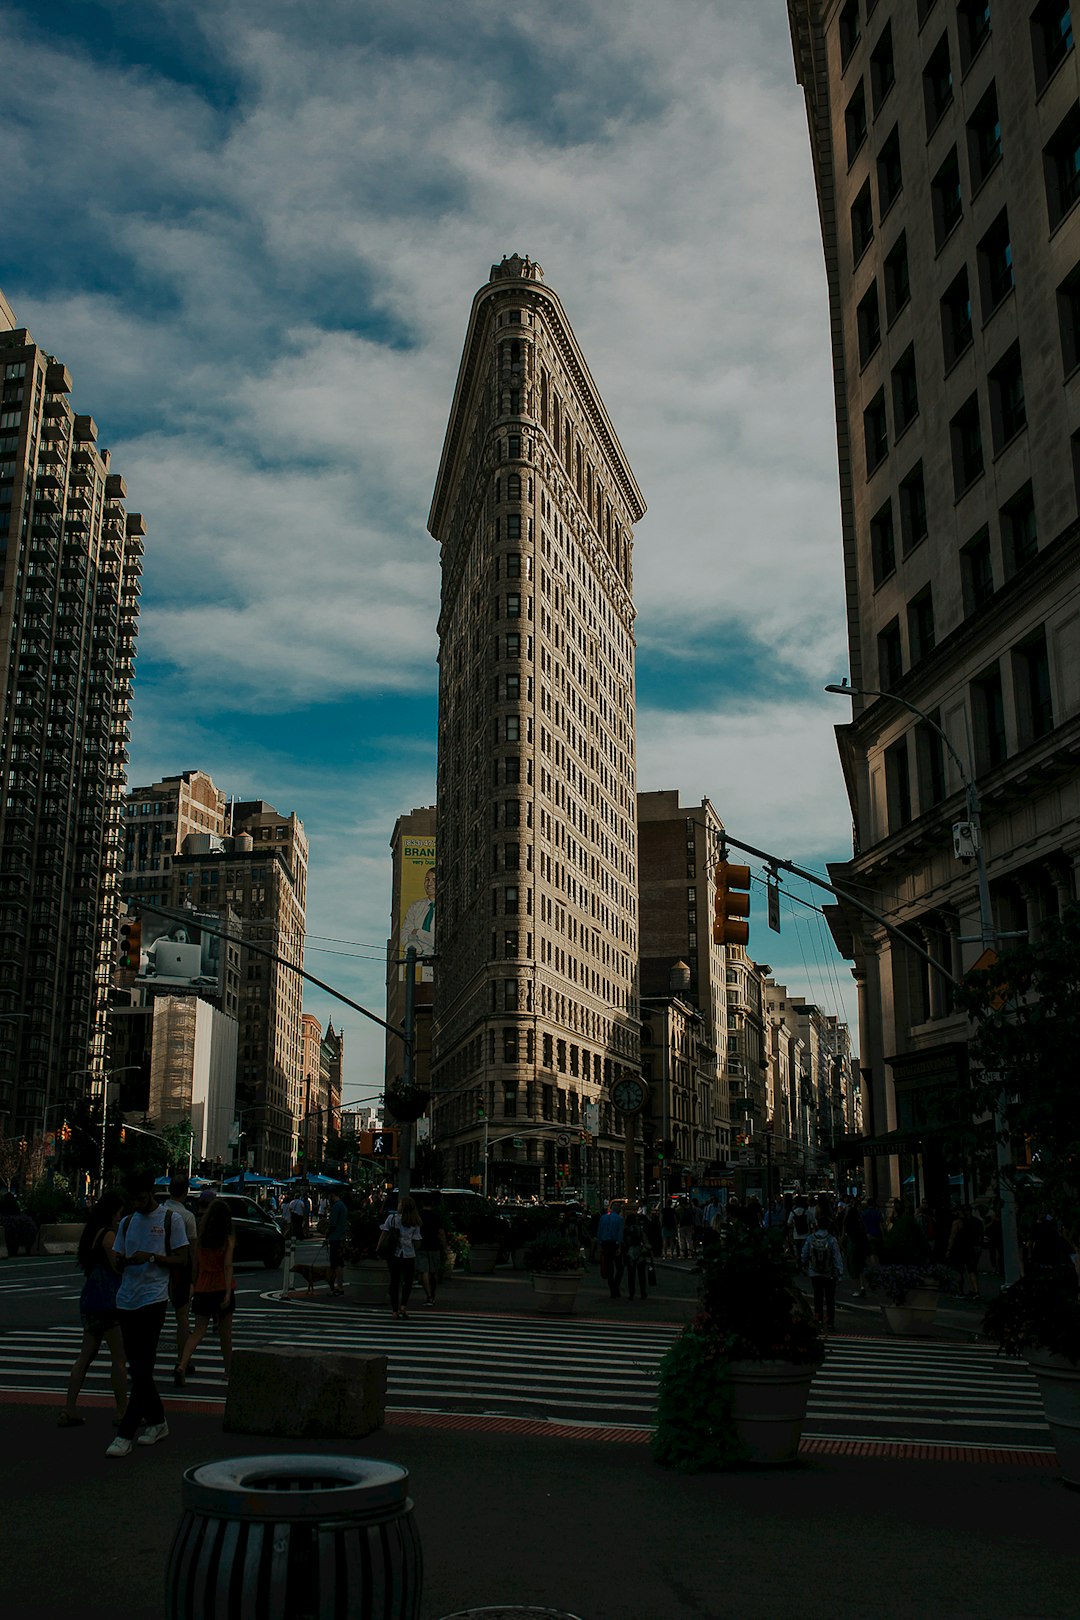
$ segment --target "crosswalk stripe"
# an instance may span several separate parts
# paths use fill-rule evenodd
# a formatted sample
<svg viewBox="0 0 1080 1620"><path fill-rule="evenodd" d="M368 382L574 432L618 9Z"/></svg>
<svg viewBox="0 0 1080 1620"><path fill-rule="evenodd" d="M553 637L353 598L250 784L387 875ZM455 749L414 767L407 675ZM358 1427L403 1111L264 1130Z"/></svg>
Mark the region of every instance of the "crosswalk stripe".
<svg viewBox="0 0 1080 1620"><path fill-rule="evenodd" d="M390 1356L387 1403L392 1410L605 1422L645 1431L654 1420L658 1363L679 1329L669 1324L611 1324L438 1312L395 1323L382 1308L352 1308L329 1317L262 1298L237 1317L237 1345L384 1352ZM977 1443L977 1436L1014 1435L1016 1444L1036 1449L1046 1445L1048 1432L1037 1387L1025 1364L1000 1359L988 1347L833 1337L811 1390L805 1433L808 1438L897 1443L928 1440ZM73 1322L44 1329L19 1328L0 1335L0 1390L61 1394L81 1339L81 1326ZM171 1390L167 1367L174 1349L169 1323L162 1341L158 1375L164 1392L177 1403L224 1400L226 1389L219 1345L208 1336L197 1352L199 1371L182 1390ZM85 1389L92 1394L108 1392L109 1359L103 1351L89 1371Z"/></svg>

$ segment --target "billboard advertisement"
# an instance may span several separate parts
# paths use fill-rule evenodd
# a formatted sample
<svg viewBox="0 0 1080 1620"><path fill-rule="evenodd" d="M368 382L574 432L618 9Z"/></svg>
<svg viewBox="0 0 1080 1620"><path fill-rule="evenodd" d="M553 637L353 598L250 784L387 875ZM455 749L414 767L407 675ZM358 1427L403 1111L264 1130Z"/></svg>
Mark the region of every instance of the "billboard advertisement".
<svg viewBox="0 0 1080 1620"><path fill-rule="evenodd" d="M192 912L181 921L146 911L142 915L140 959L136 982L149 988L172 989L181 988L211 996L223 995L224 989L224 958L227 942L199 927L200 915L212 928L221 929L223 919L217 914Z"/></svg>
<svg viewBox="0 0 1080 1620"><path fill-rule="evenodd" d="M400 914L399 919L399 954L403 957L411 945L421 957L433 954L435 949L436 913L435 874L435 836L405 836L401 842ZM430 983L434 977L431 964L422 964L418 970L418 980ZM399 978L404 979L404 966L399 968Z"/></svg>

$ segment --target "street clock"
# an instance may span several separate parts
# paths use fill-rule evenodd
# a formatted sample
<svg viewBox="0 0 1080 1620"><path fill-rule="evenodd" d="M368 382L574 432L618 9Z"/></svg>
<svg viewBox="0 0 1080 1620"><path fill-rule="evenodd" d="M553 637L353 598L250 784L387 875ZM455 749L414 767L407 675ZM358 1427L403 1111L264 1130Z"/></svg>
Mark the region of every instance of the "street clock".
<svg viewBox="0 0 1080 1620"><path fill-rule="evenodd" d="M624 1077L614 1084L611 1095L615 1107L625 1114L634 1114L643 1108L647 1099L647 1091L643 1082L635 1077Z"/></svg>

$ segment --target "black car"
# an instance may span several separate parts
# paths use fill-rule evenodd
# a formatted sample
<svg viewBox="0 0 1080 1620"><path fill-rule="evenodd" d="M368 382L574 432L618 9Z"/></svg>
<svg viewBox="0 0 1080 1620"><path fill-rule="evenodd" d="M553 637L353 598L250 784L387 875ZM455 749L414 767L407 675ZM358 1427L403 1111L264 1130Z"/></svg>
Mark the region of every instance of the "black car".
<svg viewBox="0 0 1080 1620"><path fill-rule="evenodd" d="M214 1195L222 1197L232 1212L235 1240L234 1263L261 1262L267 1269L277 1269L282 1263L285 1251L285 1238L273 1215L263 1209L252 1199L242 1195L227 1193ZM207 1204L196 1194L190 1194L185 1202L199 1220Z"/></svg>

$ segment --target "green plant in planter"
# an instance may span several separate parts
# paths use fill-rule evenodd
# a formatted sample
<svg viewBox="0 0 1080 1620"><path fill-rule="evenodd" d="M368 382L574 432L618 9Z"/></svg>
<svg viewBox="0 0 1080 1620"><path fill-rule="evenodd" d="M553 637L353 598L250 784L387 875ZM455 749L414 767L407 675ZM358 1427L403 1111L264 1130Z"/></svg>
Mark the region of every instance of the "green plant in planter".
<svg viewBox="0 0 1080 1620"><path fill-rule="evenodd" d="M1075 1364L1080 1364L1080 1301L1077 1297L1075 1283L1054 1275L1037 1273L1024 1276L1005 1289L987 1306L982 1329L1006 1355L1021 1357L1040 1351L1064 1357Z"/></svg>
<svg viewBox="0 0 1080 1620"><path fill-rule="evenodd" d="M470 1246L500 1244L507 1240L507 1223L495 1201L488 1199L471 1199L461 1221Z"/></svg>
<svg viewBox="0 0 1080 1620"><path fill-rule="evenodd" d="M509 1219L509 1248L514 1249L524 1248L544 1230L550 1228L551 1215L548 1211L538 1207L527 1206L514 1210Z"/></svg>
<svg viewBox="0 0 1080 1620"><path fill-rule="evenodd" d="M919 1265L889 1264L868 1267L864 1275L871 1290L883 1294L890 1305L902 1307L912 1289L930 1288L949 1293L956 1291L956 1276L948 1267L928 1262Z"/></svg>
<svg viewBox="0 0 1080 1620"><path fill-rule="evenodd" d="M732 1467L746 1461L747 1454L734 1429L729 1365L717 1336L694 1324L686 1328L666 1353L660 1366L657 1422L652 1439L652 1455L659 1464L690 1474Z"/></svg>
<svg viewBox="0 0 1080 1620"><path fill-rule="evenodd" d="M361 1260L375 1257L381 1226L378 1215L369 1209L351 1211L348 1220L348 1228L344 1251L344 1260L350 1264L358 1264Z"/></svg>
<svg viewBox="0 0 1080 1620"><path fill-rule="evenodd" d="M582 1270L581 1252L578 1243L558 1228L547 1228L536 1235L526 1248L526 1265L529 1270L540 1273L554 1273L577 1272Z"/></svg>
<svg viewBox="0 0 1080 1620"><path fill-rule="evenodd" d="M661 1360L657 1422L651 1441L656 1461L689 1472L731 1466L746 1458L731 1421L730 1363L745 1361L775 1361L815 1366L825 1357L822 1331L797 1286L777 1235L730 1224L701 1256L700 1311Z"/></svg>

